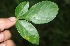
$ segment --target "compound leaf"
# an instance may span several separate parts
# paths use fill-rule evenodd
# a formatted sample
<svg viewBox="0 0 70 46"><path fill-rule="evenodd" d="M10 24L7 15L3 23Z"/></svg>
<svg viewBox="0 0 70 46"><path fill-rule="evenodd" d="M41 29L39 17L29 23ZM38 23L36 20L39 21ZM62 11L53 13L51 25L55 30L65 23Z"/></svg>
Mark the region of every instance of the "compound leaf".
<svg viewBox="0 0 70 46"><path fill-rule="evenodd" d="M39 35L35 27L30 23L25 20L17 20L16 25L18 31L23 38L34 44L39 44Z"/></svg>
<svg viewBox="0 0 70 46"><path fill-rule="evenodd" d="M51 21L55 18L57 14L59 9L58 8L57 4L53 2L49 1L43 1L41 2L40 2L36 4L29 9L29 11L24 14L26 16L22 16L22 18L25 17L25 19L31 21L36 24L42 24L47 23Z"/></svg>
<svg viewBox="0 0 70 46"><path fill-rule="evenodd" d="M19 17L24 15L28 10L29 6L29 2L23 2L21 3L16 7L15 12L15 16L19 18Z"/></svg>

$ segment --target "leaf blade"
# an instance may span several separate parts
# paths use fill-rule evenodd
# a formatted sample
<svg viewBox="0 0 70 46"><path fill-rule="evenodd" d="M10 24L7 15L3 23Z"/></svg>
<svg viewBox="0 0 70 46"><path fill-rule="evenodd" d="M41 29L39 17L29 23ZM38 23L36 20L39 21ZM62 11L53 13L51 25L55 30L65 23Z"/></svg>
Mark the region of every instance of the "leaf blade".
<svg viewBox="0 0 70 46"><path fill-rule="evenodd" d="M21 3L16 7L15 12L15 16L18 17L23 16L28 10L29 6L29 2L23 2Z"/></svg>
<svg viewBox="0 0 70 46"><path fill-rule="evenodd" d="M40 2L31 7L27 13L23 15L26 15L24 16L26 20L32 21L33 23L38 24L42 24L47 23L51 21L55 18L58 13L58 9L59 11L57 4L50 1L42 1L44 2ZM22 17L23 17L23 16L22 15Z"/></svg>
<svg viewBox="0 0 70 46"><path fill-rule="evenodd" d="M30 23L26 22L28 21L22 20L18 20L16 24L16 26L21 36L25 39L34 44L39 44L39 35L37 31L34 26Z"/></svg>

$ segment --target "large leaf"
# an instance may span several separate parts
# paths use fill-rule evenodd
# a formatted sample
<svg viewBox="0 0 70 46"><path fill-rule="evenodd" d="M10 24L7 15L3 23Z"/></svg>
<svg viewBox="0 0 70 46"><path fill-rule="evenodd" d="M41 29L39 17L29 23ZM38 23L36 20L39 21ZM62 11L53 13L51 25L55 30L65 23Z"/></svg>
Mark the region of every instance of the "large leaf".
<svg viewBox="0 0 70 46"><path fill-rule="evenodd" d="M28 12L25 13L23 17L22 15L22 19L24 16L25 18L26 19L33 22L33 23L38 24L48 23L49 22L55 18L58 12L58 7L56 3L49 1L43 1L41 2L40 2L31 7Z"/></svg>
<svg viewBox="0 0 70 46"><path fill-rule="evenodd" d="M19 20L16 22L16 26L18 31L23 38L34 44L39 44L39 36L37 31L35 27L30 23L25 20Z"/></svg>
<svg viewBox="0 0 70 46"><path fill-rule="evenodd" d="M21 3L16 7L15 12L15 16L18 17L19 17L25 14L28 10L29 6L29 2L23 2Z"/></svg>

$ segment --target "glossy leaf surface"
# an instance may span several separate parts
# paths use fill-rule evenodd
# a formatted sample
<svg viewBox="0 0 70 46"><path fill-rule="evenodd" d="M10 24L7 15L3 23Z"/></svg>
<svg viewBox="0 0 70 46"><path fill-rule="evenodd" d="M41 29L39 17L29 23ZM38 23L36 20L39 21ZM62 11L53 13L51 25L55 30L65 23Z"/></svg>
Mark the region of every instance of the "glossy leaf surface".
<svg viewBox="0 0 70 46"><path fill-rule="evenodd" d="M23 2L21 3L16 7L15 12L15 16L19 18L19 17L24 15L28 10L29 6L29 2Z"/></svg>
<svg viewBox="0 0 70 46"><path fill-rule="evenodd" d="M30 23L25 20L19 20L16 22L16 26L18 31L23 38L34 44L39 44L39 36L37 31L35 27Z"/></svg>
<svg viewBox="0 0 70 46"><path fill-rule="evenodd" d="M33 22L33 23L38 24L42 24L47 23L53 20L56 16L58 12L58 7L56 3L49 1L44 1L40 2L31 7L27 13L25 14L24 14L26 19ZM24 17L23 15L22 17Z"/></svg>

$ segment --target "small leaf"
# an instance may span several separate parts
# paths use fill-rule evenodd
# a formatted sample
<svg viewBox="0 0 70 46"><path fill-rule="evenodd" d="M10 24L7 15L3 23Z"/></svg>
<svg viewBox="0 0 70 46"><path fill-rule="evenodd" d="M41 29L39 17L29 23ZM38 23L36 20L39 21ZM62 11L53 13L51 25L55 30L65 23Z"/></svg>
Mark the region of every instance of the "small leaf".
<svg viewBox="0 0 70 46"><path fill-rule="evenodd" d="M18 17L19 17L25 14L28 10L29 6L29 2L23 2L21 3L16 7L15 12L15 16Z"/></svg>
<svg viewBox="0 0 70 46"><path fill-rule="evenodd" d="M25 20L19 20L16 22L16 26L18 31L23 38L34 44L39 44L39 35L35 27L30 23Z"/></svg>
<svg viewBox="0 0 70 46"><path fill-rule="evenodd" d="M49 1L44 1L40 2L31 7L28 12L23 15L25 16L22 16L22 18L25 17L25 19L31 21L36 24L42 24L47 23L53 20L56 16L58 12L58 7L56 3Z"/></svg>

